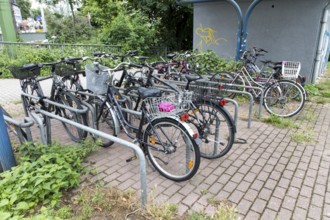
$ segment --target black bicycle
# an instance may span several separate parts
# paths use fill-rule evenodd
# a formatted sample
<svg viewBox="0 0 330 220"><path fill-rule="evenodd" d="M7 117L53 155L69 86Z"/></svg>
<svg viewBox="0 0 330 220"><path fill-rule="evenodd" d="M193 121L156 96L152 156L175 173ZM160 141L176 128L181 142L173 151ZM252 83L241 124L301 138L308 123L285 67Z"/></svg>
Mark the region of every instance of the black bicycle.
<svg viewBox="0 0 330 220"><path fill-rule="evenodd" d="M45 103L42 100L46 98L59 103L65 105L79 109L83 109L82 105L80 100L75 97L72 93L68 91L66 86L56 74L56 66L64 61L60 61L56 62L39 64L27 64L22 67L11 66L9 69L14 77L20 80L21 89L23 93L28 94L35 97L22 96L23 101L23 105L26 116L29 116L29 112L34 109L41 104L41 108L54 113L63 117L74 121L83 124L87 125L87 120L85 114L78 114L70 110ZM79 141L87 136L87 132L70 125L63 122L63 126L73 141ZM53 79L51 90L50 97L46 97L39 82L48 79ZM50 66L52 75L38 78L41 68L46 66ZM38 96L38 99L33 98Z"/></svg>

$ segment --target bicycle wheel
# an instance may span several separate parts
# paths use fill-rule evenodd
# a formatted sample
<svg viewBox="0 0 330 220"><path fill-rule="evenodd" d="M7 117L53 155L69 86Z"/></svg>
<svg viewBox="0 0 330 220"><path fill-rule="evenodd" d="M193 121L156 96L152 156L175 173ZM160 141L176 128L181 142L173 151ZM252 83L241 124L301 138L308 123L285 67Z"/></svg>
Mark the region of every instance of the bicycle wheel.
<svg viewBox="0 0 330 220"><path fill-rule="evenodd" d="M44 97L43 91L42 90L37 82L25 81L22 86L22 92L38 97ZM37 100L26 96L23 96L22 99L25 110L26 116L28 116L29 108L30 110L31 106L35 106L37 104Z"/></svg>
<svg viewBox="0 0 330 220"><path fill-rule="evenodd" d="M229 86L224 89L244 91L244 89L243 87L235 86L236 85L240 85L244 86L245 85L245 81L244 80L238 73L224 72L218 72L220 73L215 73L210 79L210 81L215 82L217 82L225 85L226 84L233 84L233 86ZM223 93L223 96L226 97L233 99L236 95L238 93L230 92L227 92Z"/></svg>
<svg viewBox="0 0 330 220"><path fill-rule="evenodd" d="M212 159L218 158L223 156L228 153L232 146L234 142L236 129L233 120L228 112L222 107L210 101L204 100L196 101L193 103L197 107L198 111L194 111L190 114L188 122L190 122L197 129L199 136L203 143L199 146L201 156L205 158Z"/></svg>
<svg viewBox="0 0 330 220"><path fill-rule="evenodd" d="M304 92L301 88L301 86L294 82L289 80L280 80L273 83L266 88L264 94L264 99L263 103L268 113L283 117L291 117L295 115L301 111L304 105L306 97Z"/></svg>
<svg viewBox="0 0 330 220"><path fill-rule="evenodd" d="M55 97L55 101L56 101L61 104L75 108L80 109L82 109L82 105L80 101L72 94L70 92L60 91ZM85 113L83 114L78 114L65 108L55 107L56 108L55 112L62 117L66 118L67 119L73 120L73 121L87 126L87 118ZM63 125L70 137L73 141L77 142L87 137L87 132L80 129L72 125L62 122Z"/></svg>
<svg viewBox="0 0 330 220"><path fill-rule="evenodd" d="M114 117L115 117L112 112L110 108L105 103L102 107L103 102L104 101L99 98L93 98L88 102L94 107L96 119L95 124L96 122L96 129L103 132L111 135L116 136L115 126ZM102 143L102 147L107 147L111 146L114 142L104 138L100 138ZM94 123L91 120L90 121L90 123ZM91 114L89 118L92 118Z"/></svg>
<svg viewBox="0 0 330 220"><path fill-rule="evenodd" d="M187 180L193 177L199 168L200 162L200 152L198 146L195 141L190 135L182 123L172 118L157 118L148 125L143 135L144 147L152 164L160 174L167 178L178 182Z"/></svg>

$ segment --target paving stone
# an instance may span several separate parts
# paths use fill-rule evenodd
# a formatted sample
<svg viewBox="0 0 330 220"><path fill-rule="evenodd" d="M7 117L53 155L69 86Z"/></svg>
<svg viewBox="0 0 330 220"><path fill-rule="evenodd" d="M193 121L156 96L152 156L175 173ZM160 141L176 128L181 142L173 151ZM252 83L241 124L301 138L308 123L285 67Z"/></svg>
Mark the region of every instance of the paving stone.
<svg viewBox="0 0 330 220"><path fill-rule="evenodd" d="M253 220L260 219L260 214L255 212L251 210L252 211L249 211L245 218L247 220Z"/></svg>
<svg viewBox="0 0 330 220"><path fill-rule="evenodd" d="M306 219L307 215L307 210L305 209L301 209L303 208L296 207L293 214L292 219L297 220Z"/></svg>
<svg viewBox="0 0 330 220"><path fill-rule="evenodd" d="M265 220L276 219L276 217L277 213L274 211L270 209L266 209L262 215L261 218L261 220Z"/></svg>
<svg viewBox="0 0 330 220"><path fill-rule="evenodd" d="M198 194L194 193L189 193L191 194L187 195L187 197L182 200L183 203L189 207L191 207L193 203L194 203L198 200L200 196Z"/></svg>
<svg viewBox="0 0 330 220"><path fill-rule="evenodd" d="M229 201L235 204L238 204L241 199L243 198L244 194L243 192L237 190L235 191L234 191L228 199Z"/></svg>
<svg viewBox="0 0 330 220"><path fill-rule="evenodd" d="M308 212L308 217L309 217L316 220L322 219L322 209L318 207L314 206L310 206Z"/></svg>
<svg viewBox="0 0 330 220"><path fill-rule="evenodd" d="M277 216L279 220L280 219L291 219L293 213L291 212L293 211L290 211L284 208L281 208Z"/></svg>
<svg viewBox="0 0 330 220"><path fill-rule="evenodd" d="M245 199L249 201L254 202L255 198L256 199L258 195L258 191L251 189L250 188L244 196Z"/></svg>
<svg viewBox="0 0 330 220"><path fill-rule="evenodd" d="M276 212L278 212L281 206L282 201L283 200L275 197L271 197L268 202L267 207L268 208L275 211Z"/></svg>
<svg viewBox="0 0 330 220"><path fill-rule="evenodd" d="M296 199L293 198L288 196L285 196L284 201L283 199L282 207L291 211L293 211L295 207L296 203Z"/></svg>

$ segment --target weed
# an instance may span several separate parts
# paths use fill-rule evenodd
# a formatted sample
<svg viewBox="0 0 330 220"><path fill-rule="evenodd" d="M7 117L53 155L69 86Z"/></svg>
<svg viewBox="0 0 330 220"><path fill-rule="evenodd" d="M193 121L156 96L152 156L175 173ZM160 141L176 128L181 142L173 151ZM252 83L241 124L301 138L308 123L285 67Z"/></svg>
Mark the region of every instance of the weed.
<svg viewBox="0 0 330 220"><path fill-rule="evenodd" d="M321 91L322 96L326 98L330 98L330 91L328 90L324 91Z"/></svg>
<svg viewBox="0 0 330 220"><path fill-rule="evenodd" d="M199 212L193 212L189 217L188 215L187 220L211 220L211 217L210 216L206 216L208 215L203 211Z"/></svg>
<svg viewBox="0 0 330 220"><path fill-rule="evenodd" d="M282 128L299 128L299 125L295 124L292 120L293 119L283 118L275 115L271 115L267 118L262 119L263 122L274 125L275 127Z"/></svg>
<svg viewBox="0 0 330 220"><path fill-rule="evenodd" d="M212 219L217 220L233 220L238 219L238 216L237 211L235 206L227 202L222 202L218 207L216 212L212 217Z"/></svg>
<svg viewBox="0 0 330 220"><path fill-rule="evenodd" d="M307 84L304 88L309 97L317 96L319 94L319 90L320 89L316 88L315 84Z"/></svg>
<svg viewBox="0 0 330 220"><path fill-rule="evenodd" d="M164 203L166 204L159 205L155 204L151 205L148 206L146 210L147 213L145 213L153 219L169 220L176 219L175 216L175 215L177 211L177 206L178 205L174 204Z"/></svg>
<svg viewBox="0 0 330 220"><path fill-rule="evenodd" d="M200 193L202 194L200 195L205 195L209 192L208 191L207 189L203 189L203 191L202 189Z"/></svg>
<svg viewBox="0 0 330 220"><path fill-rule="evenodd" d="M291 135L292 140L298 143L308 143L314 140L314 133L312 129L306 129L308 128L301 130L300 130Z"/></svg>
<svg viewBox="0 0 330 220"><path fill-rule="evenodd" d="M215 197L213 196L208 198L207 199L207 203L215 207L216 207L221 204L221 201Z"/></svg>
<svg viewBox="0 0 330 220"><path fill-rule="evenodd" d="M311 101L316 103L319 104L323 104L330 103L330 98L328 98L317 96L318 97L314 97Z"/></svg>

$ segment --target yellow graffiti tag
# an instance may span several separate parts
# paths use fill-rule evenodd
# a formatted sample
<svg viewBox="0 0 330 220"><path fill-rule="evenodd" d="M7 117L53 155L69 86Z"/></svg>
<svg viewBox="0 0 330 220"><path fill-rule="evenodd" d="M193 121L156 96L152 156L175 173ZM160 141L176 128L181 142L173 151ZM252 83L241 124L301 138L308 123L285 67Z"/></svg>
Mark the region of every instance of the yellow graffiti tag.
<svg viewBox="0 0 330 220"><path fill-rule="evenodd" d="M228 41L224 38L217 38L215 37L215 33L217 33L217 31L210 27L203 28L202 24L199 24L201 25L197 28L196 29L196 33L201 39L199 43L198 44L198 48L201 49L202 49L204 42L207 46L214 45L219 45L219 41L223 40L224 41Z"/></svg>

